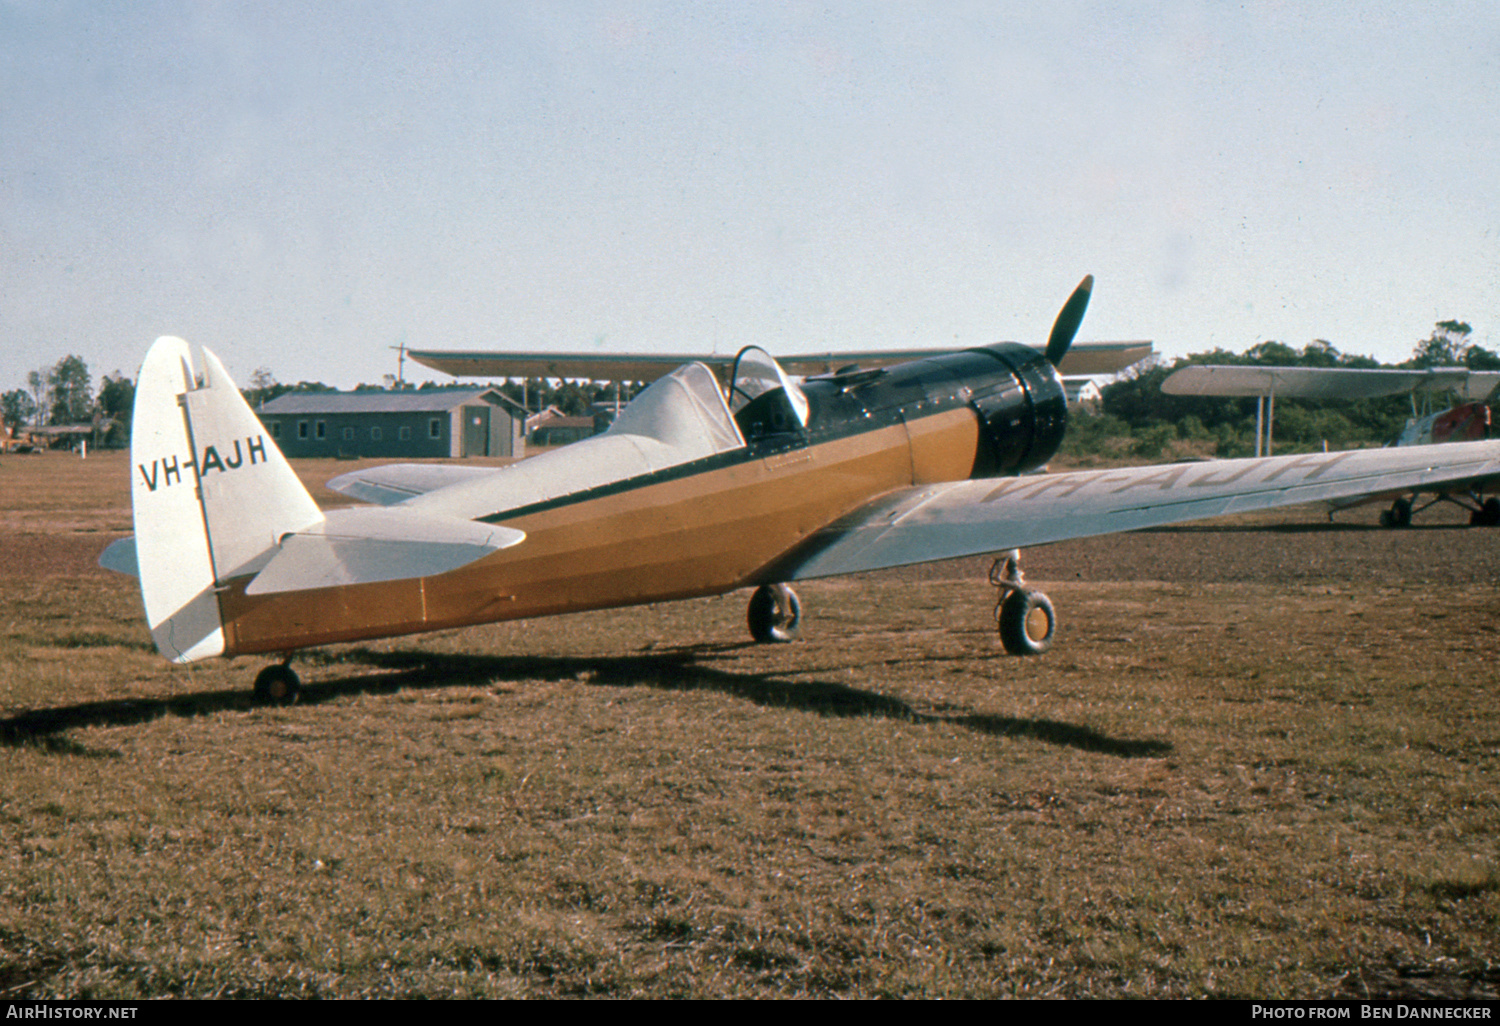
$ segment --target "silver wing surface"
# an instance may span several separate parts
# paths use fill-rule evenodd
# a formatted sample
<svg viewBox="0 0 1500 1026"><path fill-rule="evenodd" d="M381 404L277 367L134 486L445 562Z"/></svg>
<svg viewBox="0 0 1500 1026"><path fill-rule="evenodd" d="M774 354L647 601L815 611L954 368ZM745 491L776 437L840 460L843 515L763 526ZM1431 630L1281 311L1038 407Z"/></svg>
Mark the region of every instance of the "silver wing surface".
<svg viewBox="0 0 1500 1026"><path fill-rule="evenodd" d="M1471 371L1466 368L1432 368L1419 370L1253 366L1191 365L1174 372L1162 382L1162 391L1168 394L1244 397L1249 396L1269 396L1322 399L1357 399L1429 391L1454 390L1467 401L1483 400L1500 385L1500 371Z"/></svg>
<svg viewBox="0 0 1500 1026"><path fill-rule="evenodd" d="M814 533L804 544L757 576L767 581L806 579L978 554L1270 508L1394 490L1456 490L1500 477L1500 441L1475 442L1150 466L957 482L903 490L873 502Z"/></svg>

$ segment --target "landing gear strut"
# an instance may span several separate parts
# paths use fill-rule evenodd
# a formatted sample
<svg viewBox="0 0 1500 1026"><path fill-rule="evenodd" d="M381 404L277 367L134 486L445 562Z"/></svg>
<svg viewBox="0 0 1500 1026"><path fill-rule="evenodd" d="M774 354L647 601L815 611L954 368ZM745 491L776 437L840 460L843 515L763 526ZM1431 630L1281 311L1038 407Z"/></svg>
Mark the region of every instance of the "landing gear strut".
<svg viewBox="0 0 1500 1026"><path fill-rule="evenodd" d="M300 679L288 662L267 667L257 675L254 684L254 694L257 701L266 704L292 705L297 701L301 688Z"/></svg>
<svg viewBox="0 0 1500 1026"><path fill-rule="evenodd" d="M990 572L990 582L1000 590L995 612L1000 639L1006 651L1015 655L1033 655L1043 653L1051 647L1056 627L1055 611L1050 600L1043 592L1026 588L1019 564L1020 550L1011 550L993 562Z"/></svg>
<svg viewBox="0 0 1500 1026"><path fill-rule="evenodd" d="M747 619L750 632L755 641L761 643L787 643L797 639L800 629L800 601L795 592L784 584L758 586L750 600L747 613Z"/></svg>

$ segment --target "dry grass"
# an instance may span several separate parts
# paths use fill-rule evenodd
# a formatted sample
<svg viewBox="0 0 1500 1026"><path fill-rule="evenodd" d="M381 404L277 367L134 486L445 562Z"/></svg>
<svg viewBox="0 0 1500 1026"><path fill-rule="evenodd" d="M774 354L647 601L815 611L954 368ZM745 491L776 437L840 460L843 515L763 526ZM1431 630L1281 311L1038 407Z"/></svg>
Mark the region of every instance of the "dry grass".
<svg viewBox="0 0 1500 1026"><path fill-rule="evenodd" d="M0 572L0 996L1246 996L1495 995L1500 983L1500 713L1493 698L1500 633L1495 574L1435 584L1391 561L1375 581L1312 575L1292 582L1194 583L1199 545L1236 567L1286 540L1316 547L1317 533L1279 534L1264 523L1230 531L1115 538L1112 561L1064 545L1034 553L1029 576L1046 584L1064 619L1059 649L1037 660L1008 659L995 646L982 565L951 565L805 586L806 640L775 648L744 644L743 596L513 624L315 652L303 665L306 699L294 708L255 708L246 695L253 659L170 668L149 647L132 584L60 558L48 573ZM95 553L122 522L124 460L0 463L7 530L59 523ZM1496 535L1440 527L1403 536L1440 549L1495 543ZM1384 552L1401 539L1362 528L1323 534L1324 545ZM1158 552L1150 580L1108 579L1108 565L1138 566Z"/></svg>

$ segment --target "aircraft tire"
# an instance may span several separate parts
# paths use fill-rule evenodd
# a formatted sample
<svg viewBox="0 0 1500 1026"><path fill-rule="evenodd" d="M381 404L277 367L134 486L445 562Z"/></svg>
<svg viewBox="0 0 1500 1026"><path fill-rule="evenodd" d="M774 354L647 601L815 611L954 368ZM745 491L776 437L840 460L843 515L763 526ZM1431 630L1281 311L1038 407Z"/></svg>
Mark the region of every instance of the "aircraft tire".
<svg viewBox="0 0 1500 1026"><path fill-rule="evenodd" d="M1043 653L1051 647L1055 633L1056 621L1055 611L1049 598L1041 591L1017 590L1011 592L1001 603L998 614L998 629L1001 642L1007 652L1014 655L1034 655Z"/></svg>
<svg viewBox="0 0 1500 1026"><path fill-rule="evenodd" d="M786 643L796 640L800 632L800 600L792 589L783 584L759 586L751 597L747 612L747 620L750 632L754 640L759 643Z"/></svg>
<svg viewBox="0 0 1500 1026"><path fill-rule="evenodd" d="M1500 526L1500 498L1492 497L1484 502L1480 508L1471 514L1470 524L1474 526Z"/></svg>
<svg viewBox="0 0 1500 1026"><path fill-rule="evenodd" d="M254 694L257 701L266 704L290 705L296 702L300 694L301 686L299 677L287 664L277 664L265 668L257 676L254 683Z"/></svg>

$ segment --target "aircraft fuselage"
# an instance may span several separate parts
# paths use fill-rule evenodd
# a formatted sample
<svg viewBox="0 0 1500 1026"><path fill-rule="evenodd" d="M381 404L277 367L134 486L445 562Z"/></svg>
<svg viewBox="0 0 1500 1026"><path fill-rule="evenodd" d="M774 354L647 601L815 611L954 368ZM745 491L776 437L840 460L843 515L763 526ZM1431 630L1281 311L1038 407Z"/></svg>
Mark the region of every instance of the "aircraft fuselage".
<svg viewBox="0 0 1500 1026"><path fill-rule="evenodd" d="M1043 465L1058 448L1065 428L1066 402L1056 374L1040 353L1026 347L1008 344L936 357L873 371L851 369L801 383L807 402L806 424L747 405L736 418L747 445L705 459L518 508L498 508L477 519L523 530L525 542L448 573L420 578L261 595L246 594L247 577L232 581L218 598L227 654L283 652L319 645L547 615L717 594L770 581L771 568L818 528L894 489L979 476L1019 473Z"/></svg>

